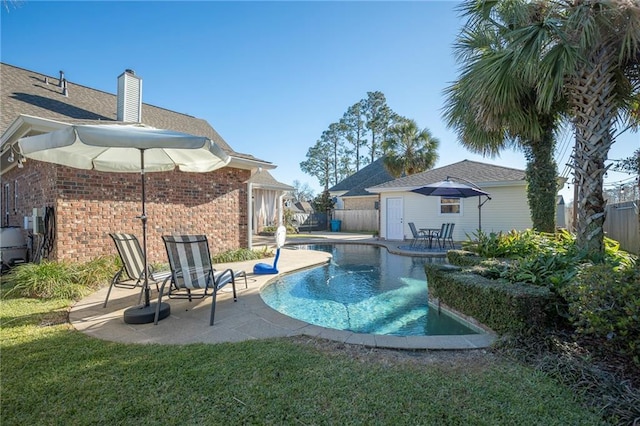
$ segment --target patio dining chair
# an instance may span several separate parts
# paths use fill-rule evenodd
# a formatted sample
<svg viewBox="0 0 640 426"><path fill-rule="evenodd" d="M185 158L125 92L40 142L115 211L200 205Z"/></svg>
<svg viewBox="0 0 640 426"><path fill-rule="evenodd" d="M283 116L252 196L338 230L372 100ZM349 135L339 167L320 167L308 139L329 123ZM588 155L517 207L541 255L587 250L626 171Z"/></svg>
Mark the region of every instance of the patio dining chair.
<svg viewBox="0 0 640 426"><path fill-rule="evenodd" d="M426 246L426 244L427 240L430 244L430 235L424 232L420 231L418 231L413 222L408 222L409 226L412 233L413 238L410 247L415 247L420 245L419 243L420 241L424 241Z"/></svg>
<svg viewBox="0 0 640 426"><path fill-rule="evenodd" d="M443 243L446 243L446 241L449 241L451 248L454 249L454 242L452 237L454 228L455 227L455 223L449 223L449 227L445 233Z"/></svg>
<svg viewBox="0 0 640 426"><path fill-rule="evenodd" d="M440 231L438 231L433 234L433 238L435 238L439 248L444 248L444 245L445 237L449 229L450 224L448 223L443 223L441 227Z"/></svg>
<svg viewBox="0 0 640 426"><path fill-rule="evenodd" d="M210 326L214 323L216 300L217 291L230 283L232 286L234 303L237 299L235 280L236 276L231 268L223 271L216 271L213 267L207 237L203 235L180 235L178 236L162 236L168 256L171 273L163 282L160 288L154 323L158 324L159 310L163 296L173 299L187 299L191 302L194 299L212 298L210 318ZM166 295L164 289L169 284Z"/></svg>
<svg viewBox="0 0 640 426"><path fill-rule="evenodd" d="M144 280L145 276L144 267L144 253L137 238L134 234L118 233L109 233L114 242L122 264L121 268L114 276L111 281L103 306L106 307L113 287L132 289L138 287L142 288L138 299L138 304L140 304L144 289ZM148 281L153 282L158 290L158 283L170 275L169 271L161 272L155 272L149 267L149 274Z"/></svg>

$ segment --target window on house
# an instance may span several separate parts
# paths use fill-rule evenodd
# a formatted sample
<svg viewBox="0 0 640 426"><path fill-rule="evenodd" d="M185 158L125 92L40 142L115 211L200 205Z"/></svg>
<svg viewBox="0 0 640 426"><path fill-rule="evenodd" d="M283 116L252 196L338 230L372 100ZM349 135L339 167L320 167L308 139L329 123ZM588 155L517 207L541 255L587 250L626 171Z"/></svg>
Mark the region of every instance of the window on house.
<svg viewBox="0 0 640 426"><path fill-rule="evenodd" d="M461 214L461 198L454 198L440 197L440 214Z"/></svg>

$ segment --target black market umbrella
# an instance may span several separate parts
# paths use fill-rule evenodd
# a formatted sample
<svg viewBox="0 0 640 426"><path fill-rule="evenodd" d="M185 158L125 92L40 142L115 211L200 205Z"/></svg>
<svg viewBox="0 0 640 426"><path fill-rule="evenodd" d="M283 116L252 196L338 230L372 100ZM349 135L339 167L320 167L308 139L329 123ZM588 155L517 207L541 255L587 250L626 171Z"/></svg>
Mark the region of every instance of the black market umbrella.
<svg viewBox="0 0 640 426"><path fill-rule="evenodd" d="M209 138L139 125L110 125L74 125L48 133L19 139L18 143L21 155L35 160L58 164L81 169L120 173L141 173L142 212L138 218L142 221L144 268L148 272L147 255L147 219L145 207L145 173L176 170L188 172L208 172L226 166L231 158ZM145 304L125 310L125 323L144 323L153 322L155 314L155 305L150 303L150 292L147 272L144 279ZM161 318L167 317L170 312L169 306L163 303L161 310Z"/></svg>
<svg viewBox="0 0 640 426"><path fill-rule="evenodd" d="M416 188L410 191L427 196L435 196L455 198L467 198L475 196L478 196L479 226L479 230L481 230L481 207L489 200L491 200L490 194L471 183L467 184L453 181L448 177L446 180L426 185L422 187ZM483 202L481 198L483 196L487 197Z"/></svg>

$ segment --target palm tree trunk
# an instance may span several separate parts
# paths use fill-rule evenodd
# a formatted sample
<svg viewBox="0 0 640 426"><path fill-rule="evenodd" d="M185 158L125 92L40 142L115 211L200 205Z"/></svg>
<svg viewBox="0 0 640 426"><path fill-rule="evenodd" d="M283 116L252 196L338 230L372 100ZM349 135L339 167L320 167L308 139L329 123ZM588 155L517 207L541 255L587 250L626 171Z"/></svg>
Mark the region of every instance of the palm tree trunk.
<svg viewBox="0 0 640 426"><path fill-rule="evenodd" d="M612 133L617 110L614 91L615 85L613 74L607 71L612 69L612 54L604 47L593 54L594 58L585 61L585 65L576 78L567 87L572 93L572 105L576 119L575 124L576 138L574 155L576 184L578 188L577 204L578 208L577 229L577 245L594 259L601 259L604 254L604 232L603 227L606 214L605 210L606 204L603 194L604 175L607 170L605 163L611 146L613 142Z"/></svg>

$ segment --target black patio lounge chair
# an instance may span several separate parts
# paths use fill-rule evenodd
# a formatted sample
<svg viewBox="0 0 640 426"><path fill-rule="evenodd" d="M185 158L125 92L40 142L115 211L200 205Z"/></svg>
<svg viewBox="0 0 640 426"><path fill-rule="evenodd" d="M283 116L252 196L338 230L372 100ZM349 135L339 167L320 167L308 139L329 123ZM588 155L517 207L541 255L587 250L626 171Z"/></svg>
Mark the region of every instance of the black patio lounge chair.
<svg viewBox="0 0 640 426"><path fill-rule="evenodd" d="M417 230L414 223L412 222L408 222L409 226L412 233L413 238L410 247L415 247L420 245L419 242L423 240L426 246L426 242L429 242L429 246L431 244L430 240L431 236L425 232Z"/></svg>
<svg viewBox="0 0 640 426"><path fill-rule="evenodd" d="M187 299L191 301L195 299L202 299L208 297L212 297L210 320L210 326L214 323L216 296L218 290L230 283L232 284L234 303L237 299L235 280L236 276L231 268L223 271L216 271L213 267L207 237L203 235L181 235L179 236L163 236L171 271L171 275L164 280L160 288L155 319L153 323L158 324L159 309L163 296L175 299ZM168 290L165 295L165 286L169 284Z"/></svg>
<svg viewBox="0 0 640 426"><path fill-rule="evenodd" d="M111 291L113 287L132 289L137 287L141 287L138 304L140 304L144 288L144 280L145 276L144 269L144 254L142 249L136 236L132 234L120 233L109 233L114 242L122 263L122 267L113 277L107 293L103 307L106 307ZM170 275L169 271L161 272L155 272L149 267L150 271L148 280L156 285L156 289L158 289L158 283Z"/></svg>

